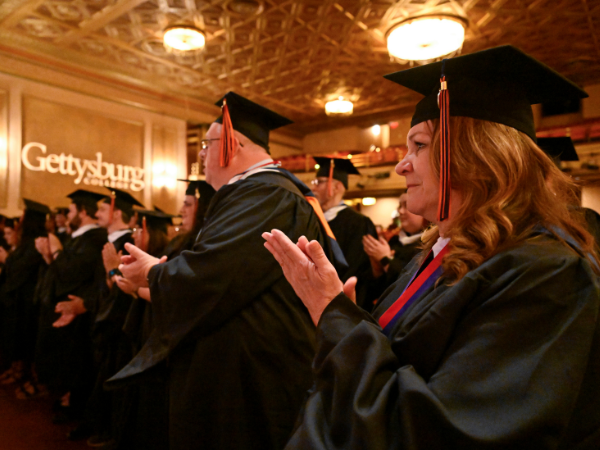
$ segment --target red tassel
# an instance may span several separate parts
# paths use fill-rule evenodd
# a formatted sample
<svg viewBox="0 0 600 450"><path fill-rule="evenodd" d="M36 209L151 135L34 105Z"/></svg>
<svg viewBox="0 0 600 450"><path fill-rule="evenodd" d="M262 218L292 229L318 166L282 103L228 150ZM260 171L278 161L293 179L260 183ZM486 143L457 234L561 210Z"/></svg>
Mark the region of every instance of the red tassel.
<svg viewBox="0 0 600 450"><path fill-rule="evenodd" d="M113 221L113 217L115 205L115 200L116 196L114 191L112 191L111 194L111 198L109 214L109 222L108 220L109 225L111 225Z"/></svg>
<svg viewBox="0 0 600 450"><path fill-rule="evenodd" d="M234 144L234 131L226 100L223 100L222 113L222 127L220 141L220 167L226 167L229 165L233 150Z"/></svg>
<svg viewBox="0 0 600 450"><path fill-rule="evenodd" d="M450 216L450 194L451 190L450 169L450 151L449 96L445 76L440 79L441 85L438 99L440 111L440 179L438 209L438 221L442 221L447 220Z"/></svg>
<svg viewBox="0 0 600 450"><path fill-rule="evenodd" d="M333 197L333 175L335 163L333 159L331 159L330 162L330 167L327 185L327 192L329 197Z"/></svg>
<svg viewBox="0 0 600 450"><path fill-rule="evenodd" d="M144 215L142 218L142 249L143 251L147 251L147 248L148 246L146 242L147 230L146 218Z"/></svg>

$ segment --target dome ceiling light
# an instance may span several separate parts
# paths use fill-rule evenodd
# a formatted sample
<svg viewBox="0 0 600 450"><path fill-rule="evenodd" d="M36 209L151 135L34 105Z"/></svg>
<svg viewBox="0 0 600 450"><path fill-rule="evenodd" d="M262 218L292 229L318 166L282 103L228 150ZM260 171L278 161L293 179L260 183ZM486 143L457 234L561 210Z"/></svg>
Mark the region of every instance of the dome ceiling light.
<svg viewBox="0 0 600 450"><path fill-rule="evenodd" d="M173 25L166 28L163 37L163 42L167 50L173 49L184 52L201 49L205 46L206 40L205 34L198 28L192 25L180 25Z"/></svg>
<svg viewBox="0 0 600 450"><path fill-rule="evenodd" d="M459 17L450 15L437 15L433 16L425 16L408 19L396 25L387 32L387 45L390 56L402 61L411 61L428 62L453 53L461 49L464 41L465 33L465 21Z"/></svg>
<svg viewBox="0 0 600 450"><path fill-rule="evenodd" d="M351 101L345 100L340 96L338 100L330 101L325 104L325 111L328 116L350 116L353 112L353 104Z"/></svg>

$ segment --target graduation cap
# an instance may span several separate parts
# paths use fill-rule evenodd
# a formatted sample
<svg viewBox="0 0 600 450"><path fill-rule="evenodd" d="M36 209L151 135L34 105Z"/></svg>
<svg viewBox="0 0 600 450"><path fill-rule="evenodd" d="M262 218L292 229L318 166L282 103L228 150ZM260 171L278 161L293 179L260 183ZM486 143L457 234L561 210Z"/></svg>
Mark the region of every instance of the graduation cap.
<svg viewBox="0 0 600 450"><path fill-rule="evenodd" d="M360 172L355 167L349 159L339 158L318 157L313 157L319 166L316 176L319 177L328 177L330 180L335 179L341 182L347 190L348 188L348 175L360 175ZM328 190L330 191L329 195L332 195L330 188L332 182L328 180Z"/></svg>
<svg viewBox="0 0 600 450"><path fill-rule="evenodd" d="M168 225L172 225L172 219L178 216L159 211L153 210L145 210L139 209L135 211L138 213L138 223L143 224L145 218L148 227L165 231L166 232Z"/></svg>
<svg viewBox="0 0 600 450"><path fill-rule="evenodd" d="M79 189L67 195L67 197L71 199L74 204L80 205L84 205L96 207L98 202L107 196L97 193L81 189Z"/></svg>
<svg viewBox="0 0 600 450"><path fill-rule="evenodd" d="M582 89L547 66L512 46L502 46L386 75L386 78L426 96L417 104L411 126L431 119L440 119L441 162L440 167L440 196L438 220L448 219L450 207L449 202L450 197L449 150L450 145L449 116L461 116L503 124L523 132L536 142L535 129L531 105L552 100L583 98L588 96Z"/></svg>
<svg viewBox="0 0 600 450"><path fill-rule="evenodd" d="M214 121L223 125L220 140L220 163L221 167L226 167L229 163L230 158L233 145L233 130L237 130L256 144L269 151L269 131L294 123L288 119L233 92L229 92L215 104L222 108L222 115Z"/></svg>
<svg viewBox="0 0 600 450"><path fill-rule="evenodd" d="M65 207L58 207L54 209L54 214L61 214L67 216L69 212L69 209Z"/></svg>
<svg viewBox="0 0 600 450"><path fill-rule="evenodd" d="M208 197L208 202L212 196L216 192L212 186L205 181L201 180L178 179L178 181L187 182L189 183L186 189L185 196L193 196L199 199Z"/></svg>
<svg viewBox="0 0 600 450"><path fill-rule="evenodd" d="M130 194L124 191L114 188L107 188L110 192L110 196L104 198L104 202L110 204L109 220L109 224L112 224L113 213L115 208L116 208L124 212L128 215L133 215L133 206L139 206L143 207L145 206L141 203Z"/></svg>
<svg viewBox="0 0 600 450"><path fill-rule="evenodd" d="M555 137L551 138L538 138L537 141L538 146L559 165L559 161L578 161L579 159L576 150L570 137Z"/></svg>
<svg viewBox="0 0 600 450"><path fill-rule="evenodd" d="M46 205L29 199L23 198L23 200L25 204L25 209L45 216L51 213L51 212L50 208Z"/></svg>

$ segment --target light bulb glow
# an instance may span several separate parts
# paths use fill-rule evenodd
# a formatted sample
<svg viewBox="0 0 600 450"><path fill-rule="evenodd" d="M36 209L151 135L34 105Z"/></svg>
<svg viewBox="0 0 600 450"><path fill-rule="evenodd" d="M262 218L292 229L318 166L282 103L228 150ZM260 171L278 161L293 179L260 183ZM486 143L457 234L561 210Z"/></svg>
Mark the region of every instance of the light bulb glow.
<svg viewBox="0 0 600 450"><path fill-rule="evenodd" d="M452 18L426 17L403 22L389 32L387 39L388 50L390 55L406 61L422 61L435 59L453 52L461 48L464 41L465 27L460 20Z"/></svg>
<svg viewBox="0 0 600 450"><path fill-rule="evenodd" d="M325 111L327 115L331 115L344 116L351 115L353 112L353 103L347 100L345 100L340 96L338 100L330 101L325 104Z"/></svg>
<svg viewBox="0 0 600 450"><path fill-rule="evenodd" d="M182 51L189 51L199 49L205 47L205 37L204 33L194 27L188 26L173 26L166 30L163 36L163 41L166 46Z"/></svg>
<svg viewBox="0 0 600 450"><path fill-rule="evenodd" d="M376 204L376 199L372 197L364 197L362 200L362 205L365 206L370 206Z"/></svg>
<svg viewBox="0 0 600 450"><path fill-rule="evenodd" d="M372 134L375 136L379 136L381 132L381 128L380 125L375 125L371 127Z"/></svg>

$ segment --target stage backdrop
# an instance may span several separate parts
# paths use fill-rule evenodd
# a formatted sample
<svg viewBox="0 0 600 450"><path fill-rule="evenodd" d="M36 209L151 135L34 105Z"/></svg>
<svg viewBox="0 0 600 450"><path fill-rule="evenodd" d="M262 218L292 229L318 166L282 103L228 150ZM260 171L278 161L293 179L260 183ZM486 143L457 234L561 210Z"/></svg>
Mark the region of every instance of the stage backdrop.
<svg viewBox="0 0 600 450"><path fill-rule="evenodd" d="M142 122L131 121L79 107L62 104L30 96L23 96L23 135L21 155L22 168L21 177L21 197L33 199L53 207L69 205L66 195L79 188L108 194L106 187L115 187L126 191L142 202L146 178L143 168L144 136L144 126Z"/></svg>

